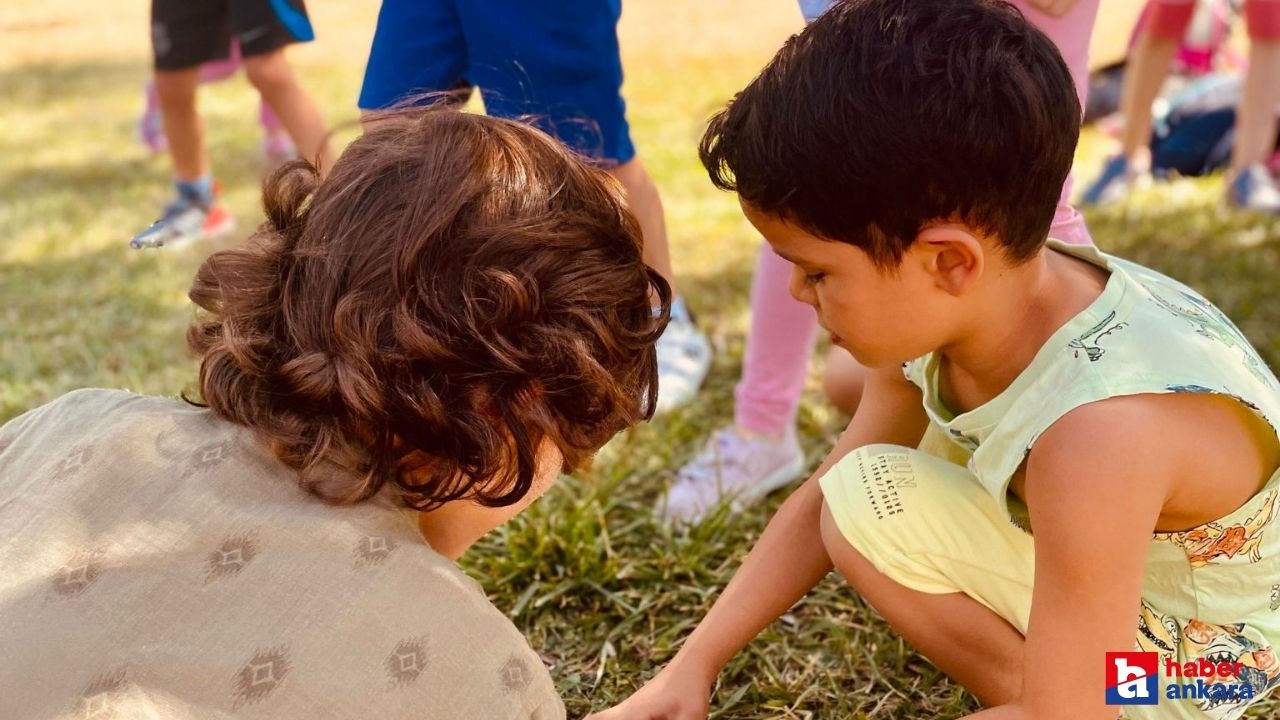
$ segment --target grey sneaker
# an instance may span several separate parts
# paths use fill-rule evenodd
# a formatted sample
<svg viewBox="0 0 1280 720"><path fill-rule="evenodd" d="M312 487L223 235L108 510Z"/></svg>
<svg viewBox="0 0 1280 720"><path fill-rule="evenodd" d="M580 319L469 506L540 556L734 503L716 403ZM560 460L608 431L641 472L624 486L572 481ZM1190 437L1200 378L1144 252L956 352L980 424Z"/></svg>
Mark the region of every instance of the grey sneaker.
<svg viewBox="0 0 1280 720"><path fill-rule="evenodd" d="M167 245L179 245L200 239L218 236L231 231L234 227L234 217L215 199L211 204L181 193L166 208L162 217L150 226L134 236L130 242L130 247L136 249L161 247Z"/></svg>
<svg viewBox="0 0 1280 720"><path fill-rule="evenodd" d="M716 430L703 449L680 470L658 507L658 514L664 521L698 523L720 502L728 501L734 509L744 508L797 479L805 469L804 456L792 430L779 439L743 436L734 426Z"/></svg>
<svg viewBox="0 0 1280 720"><path fill-rule="evenodd" d="M1126 200L1135 188L1142 184L1145 177L1134 169L1128 159L1120 154L1109 158L1104 162L1102 170L1099 175L1085 190L1080 197L1079 204L1086 207L1098 207L1118 204Z"/></svg>

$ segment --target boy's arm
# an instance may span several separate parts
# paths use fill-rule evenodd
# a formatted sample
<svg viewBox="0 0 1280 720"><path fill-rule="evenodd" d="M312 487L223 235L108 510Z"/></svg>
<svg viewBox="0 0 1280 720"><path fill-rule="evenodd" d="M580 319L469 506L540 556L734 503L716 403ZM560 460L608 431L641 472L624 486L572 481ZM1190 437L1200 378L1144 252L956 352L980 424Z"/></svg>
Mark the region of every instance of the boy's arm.
<svg viewBox="0 0 1280 720"><path fill-rule="evenodd" d="M1133 651L1147 548L1182 459L1161 429L1168 416L1149 395L1103 401L1076 409L1057 422L1038 440L1027 462L1025 492L1035 539L1036 567L1032 605L1026 641L1022 696L1017 703L980 712L970 717L980 720L1115 720L1119 709L1105 704L1104 673L1106 652Z"/></svg>
<svg viewBox="0 0 1280 720"><path fill-rule="evenodd" d="M723 666L767 626L789 609L828 573L832 566L820 536L822 496L818 480L830 467L854 449L871 443L892 443L913 447L919 443L927 423L919 390L905 380L900 368L869 371L862 401L852 421L820 467L781 506L728 585L670 663L644 688L615 709L592 717L598 720L620 720L624 718L665 718L704 717L711 685Z"/></svg>

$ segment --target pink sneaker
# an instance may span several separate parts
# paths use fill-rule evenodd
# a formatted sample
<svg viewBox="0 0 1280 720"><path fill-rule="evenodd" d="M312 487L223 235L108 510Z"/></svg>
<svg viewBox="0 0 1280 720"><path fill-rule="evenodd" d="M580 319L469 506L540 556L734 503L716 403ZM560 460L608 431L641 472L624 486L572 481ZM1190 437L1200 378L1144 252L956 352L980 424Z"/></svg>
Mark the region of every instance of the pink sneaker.
<svg viewBox="0 0 1280 720"><path fill-rule="evenodd" d="M288 161L298 157L297 149L290 137L283 130L267 134L264 138L262 144L262 151L264 159L269 168L273 169Z"/></svg>
<svg viewBox="0 0 1280 720"><path fill-rule="evenodd" d="M703 449L679 471L664 498L658 503L658 514L667 522L698 523L721 502L728 501L734 510L747 507L777 489L789 484L805 471L805 460L793 430L778 439L759 436L747 437L733 426L716 430Z"/></svg>

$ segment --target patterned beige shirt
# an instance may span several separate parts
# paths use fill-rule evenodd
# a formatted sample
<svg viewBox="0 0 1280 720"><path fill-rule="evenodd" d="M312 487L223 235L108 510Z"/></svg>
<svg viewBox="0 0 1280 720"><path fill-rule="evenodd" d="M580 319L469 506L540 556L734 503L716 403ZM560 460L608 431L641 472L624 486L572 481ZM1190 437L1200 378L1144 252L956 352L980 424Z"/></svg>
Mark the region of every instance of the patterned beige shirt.
<svg viewBox="0 0 1280 720"><path fill-rule="evenodd" d="M82 389L0 427L0 716L8 720L59 718L270 718L274 720L341 718L488 720L565 718L565 710L541 661L511 622L488 601L479 586L423 542L411 513L382 498L344 509L326 505L297 487L293 473L265 452L249 432L184 403L114 391Z"/></svg>

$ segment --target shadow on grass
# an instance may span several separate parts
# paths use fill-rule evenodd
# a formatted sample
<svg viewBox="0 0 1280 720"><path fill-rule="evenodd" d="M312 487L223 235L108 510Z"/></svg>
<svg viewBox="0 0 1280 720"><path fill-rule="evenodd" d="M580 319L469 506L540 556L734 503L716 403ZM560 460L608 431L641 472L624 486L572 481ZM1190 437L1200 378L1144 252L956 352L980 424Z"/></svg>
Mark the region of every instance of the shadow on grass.
<svg viewBox="0 0 1280 720"><path fill-rule="evenodd" d="M140 91L150 74L150 64L145 60L100 59L81 61L49 61L28 63L0 69L0 97L7 103L17 103L13 107L46 109L56 107L59 102L74 102L85 97L91 97L111 88L127 86ZM102 117L85 117L86 122L102 121Z"/></svg>
<svg viewBox="0 0 1280 720"><path fill-rule="evenodd" d="M137 139L137 121L144 107L143 86L152 72L147 61L104 60L79 62L38 62L0 70L0 101L8 106L29 109L25 116L30 125L13 125L16 131L0 136L0 202L21 201L39 208L111 207L115 203L133 203L145 217L158 212L169 195L170 162L166 153L151 154ZM223 82L200 86L200 107L206 125L205 144L215 175L229 188L258 187L265 170L258 145L261 139L256 95L241 75ZM39 220L18 214L18 229ZM209 103L209 93L216 93L218 100Z"/></svg>
<svg viewBox="0 0 1280 720"><path fill-rule="evenodd" d="M133 252L122 243L99 250L36 263L0 262L0 324L0 422L70 390L87 386L124 388L146 393L175 396L194 379L194 362L186 351L184 335L192 310L184 295L195 269L209 246L151 252Z"/></svg>

